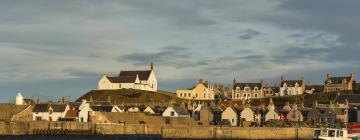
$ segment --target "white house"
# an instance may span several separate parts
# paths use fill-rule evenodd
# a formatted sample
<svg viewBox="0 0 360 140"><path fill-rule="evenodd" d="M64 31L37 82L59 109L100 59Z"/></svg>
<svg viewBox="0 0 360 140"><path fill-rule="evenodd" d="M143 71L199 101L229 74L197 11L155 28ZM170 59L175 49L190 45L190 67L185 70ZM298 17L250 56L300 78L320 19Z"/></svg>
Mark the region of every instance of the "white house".
<svg viewBox="0 0 360 140"><path fill-rule="evenodd" d="M79 122L88 122L90 121L92 116L93 116L95 111L100 112L123 112L123 110L116 106L111 105L107 105L93 104L89 103L85 100L83 100L83 101L79 108Z"/></svg>
<svg viewBox="0 0 360 140"><path fill-rule="evenodd" d="M299 95L304 93L305 91L305 87L304 78L305 77L301 76L301 80L283 80L283 77L281 77L281 80L279 90L279 96L294 95Z"/></svg>
<svg viewBox="0 0 360 140"><path fill-rule="evenodd" d="M24 105L24 98L19 91L16 97L16 105Z"/></svg>
<svg viewBox="0 0 360 140"><path fill-rule="evenodd" d="M60 117L61 118L65 117L67 111L70 109L68 105L66 104L52 104L46 103L48 104L36 104L33 109L33 120L38 121L46 120L47 121L58 121Z"/></svg>
<svg viewBox="0 0 360 140"><path fill-rule="evenodd" d="M266 113L265 117L265 121L273 120L277 120L280 119L279 115L275 110L275 106L273 102L272 98L270 98L270 102L267 108L268 108L269 111Z"/></svg>
<svg viewBox="0 0 360 140"><path fill-rule="evenodd" d="M236 111L232 107L228 107L222 112L221 116L223 121L224 120L229 120L229 121L232 127L233 126L237 126L238 122L238 115Z"/></svg>
<svg viewBox="0 0 360 140"><path fill-rule="evenodd" d="M110 77L105 75L99 80L98 85L98 89L100 90L104 90L125 89L136 89L141 90L152 91L156 92L157 91L157 87L158 85L154 70L153 64L151 62L151 66L150 70L138 71L121 71L118 76L114 77Z"/></svg>
<svg viewBox="0 0 360 140"><path fill-rule="evenodd" d="M162 116L167 117L190 117L190 116L189 112L186 112L188 111L180 107L178 107L172 106L174 107L169 107L163 112Z"/></svg>
<svg viewBox="0 0 360 140"><path fill-rule="evenodd" d="M126 111L129 112L133 112L131 113L140 112L140 109L138 107L134 106L132 107L131 107Z"/></svg>
<svg viewBox="0 0 360 140"><path fill-rule="evenodd" d="M254 111L249 107L251 106L249 106L245 107L241 112L240 114L241 119L244 119L244 121L252 122L256 121L253 119L255 119L255 115Z"/></svg>

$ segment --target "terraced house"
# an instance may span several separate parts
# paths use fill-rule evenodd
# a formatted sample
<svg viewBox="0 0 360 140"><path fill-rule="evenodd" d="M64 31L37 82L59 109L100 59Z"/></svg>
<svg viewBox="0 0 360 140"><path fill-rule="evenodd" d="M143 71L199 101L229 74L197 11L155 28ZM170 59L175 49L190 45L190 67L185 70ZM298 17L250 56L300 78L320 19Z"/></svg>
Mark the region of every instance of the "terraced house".
<svg viewBox="0 0 360 140"><path fill-rule="evenodd" d="M232 99L242 99L259 98L264 97L263 90L263 83L262 79L259 83L236 83L236 81L234 78L233 84Z"/></svg>
<svg viewBox="0 0 360 140"><path fill-rule="evenodd" d="M300 80L285 80L284 81L283 76L281 76L281 80L279 90L279 96L295 95L299 95L304 93L305 91L305 87L304 78L305 77L301 76Z"/></svg>
<svg viewBox="0 0 360 140"><path fill-rule="evenodd" d="M350 91L354 89L356 85L355 76L355 74L351 73L350 76L336 77L334 77L329 74L326 75L326 78L324 84L324 92L328 93L329 92L347 91Z"/></svg>
<svg viewBox="0 0 360 140"><path fill-rule="evenodd" d="M176 93L178 98L194 100L213 100L215 99L215 95L217 95L221 92L217 88L209 84L207 81L205 82L204 83L202 79L200 79L195 87L191 88L192 89L182 90L176 90Z"/></svg>

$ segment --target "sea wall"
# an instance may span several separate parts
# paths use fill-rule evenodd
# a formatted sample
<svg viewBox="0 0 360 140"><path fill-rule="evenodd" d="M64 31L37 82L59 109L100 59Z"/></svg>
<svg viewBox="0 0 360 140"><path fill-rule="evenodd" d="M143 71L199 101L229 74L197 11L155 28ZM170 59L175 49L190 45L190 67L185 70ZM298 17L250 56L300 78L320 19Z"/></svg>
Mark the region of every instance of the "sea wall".
<svg viewBox="0 0 360 140"><path fill-rule="evenodd" d="M295 139L298 131L298 137L301 139L308 139L312 138L313 128L299 128L297 132L295 128L281 128L259 127L232 127L210 126L201 126L179 125L168 125L146 124L115 124L117 123L109 124L96 124L90 123L68 122L0 122L0 135L31 135L35 134L58 135L68 134L91 135L95 134L106 135L160 135L165 138L199 138L208 139L217 138L222 139L226 138L233 139Z"/></svg>

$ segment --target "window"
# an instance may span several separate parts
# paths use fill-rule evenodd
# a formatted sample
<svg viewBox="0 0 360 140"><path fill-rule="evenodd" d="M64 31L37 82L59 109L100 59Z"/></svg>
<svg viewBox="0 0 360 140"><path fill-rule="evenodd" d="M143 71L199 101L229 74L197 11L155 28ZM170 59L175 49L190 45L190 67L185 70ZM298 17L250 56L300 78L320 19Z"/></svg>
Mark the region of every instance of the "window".
<svg viewBox="0 0 360 140"><path fill-rule="evenodd" d="M234 119L232 119L232 123L234 123Z"/></svg>
<svg viewBox="0 0 360 140"><path fill-rule="evenodd" d="M41 121L43 119L40 117L36 117L36 121Z"/></svg>
<svg viewBox="0 0 360 140"><path fill-rule="evenodd" d="M188 97L191 97L191 95L192 94L188 93Z"/></svg>
<svg viewBox="0 0 360 140"><path fill-rule="evenodd" d="M175 116L175 112L173 111L171 111L170 116Z"/></svg>
<svg viewBox="0 0 360 140"><path fill-rule="evenodd" d="M257 91L258 91L258 87L255 87L254 90Z"/></svg>
<svg viewBox="0 0 360 140"><path fill-rule="evenodd" d="M259 95L255 94L254 96L257 97Z"/></svg>
<svg viewBox="0 0 360 140"><path fill-rule="evenodd" d="M240 94L238 94L237 93L236 98L240 98Z"/></svg>
<svg viewBox="0 0 360 140"><path fill-rule="evenodd" d="M198 95L199 94L195 93L195 98L199 97L198 96Z"/></svg>
<svg viewBox="0 0 360 140"><path fill-rule="evenodd" d="M52 109L49 109L49 113L50 115L54 112L53 111Z"/></svg>
<svg viewBox="0 0 360 140"><path fill-rule="evenodd" d="M180 93L180 97L182 97L182 93Z"/></svg>
<svg viewBox="0 0 360 140"><path fill-rule="evenodd" d="M246 91L250 91L250 88L249 87L245 87L244 90Z"/></svg>

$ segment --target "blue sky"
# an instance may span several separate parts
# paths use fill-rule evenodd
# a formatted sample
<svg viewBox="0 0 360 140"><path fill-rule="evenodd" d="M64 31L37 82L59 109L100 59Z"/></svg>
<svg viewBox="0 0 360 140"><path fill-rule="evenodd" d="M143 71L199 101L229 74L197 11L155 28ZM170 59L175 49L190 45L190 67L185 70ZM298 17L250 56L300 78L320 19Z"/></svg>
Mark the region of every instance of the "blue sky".
<svg viewBox="0 0 360 140"><path fill-rule="evenodd" d="M60 1L52 0L30 0L26 1L10 0L2 0L0 6L0 102L7 102L14 99L17 91L21 91L26 98L58 99L64 96L74 99L97 87L97 81L103 74L116 75L120 70L139 69L148 69L151 61L155 63L156 74L158 78L160 89L172 91L178 89L191 87L199 77L214 83L230 85L234 76L238 81L247 82L255 82L263 79L270 84L276 84L283 74L286 80L299 78L301 74L305 74L305 80L313 84L322 84L326 73L337 75L348 75L352 72L360 74L359 66L360 52L360 19L358 15L360 2L356 0L349 0L345 2L336 0L255 0L209 0L205 1L197 0L119 0L115 1L77 0Z"/></svg>

